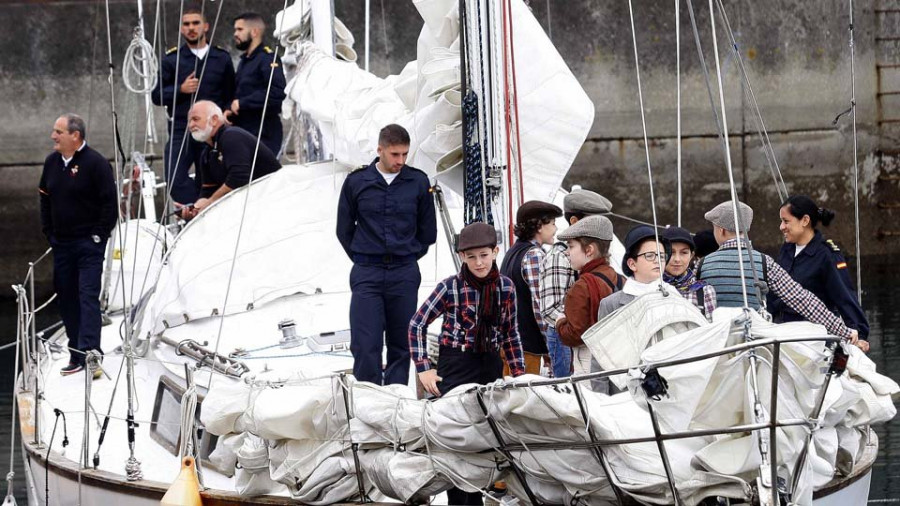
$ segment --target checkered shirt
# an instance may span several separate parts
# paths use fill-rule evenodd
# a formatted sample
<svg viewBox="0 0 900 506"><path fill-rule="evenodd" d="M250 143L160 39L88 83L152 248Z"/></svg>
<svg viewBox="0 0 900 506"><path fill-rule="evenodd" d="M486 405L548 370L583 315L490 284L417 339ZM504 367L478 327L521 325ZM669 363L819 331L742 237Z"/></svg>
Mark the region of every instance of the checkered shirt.
<svg viewBox="0 0 900 506"><path fill-rule="evenodd" d="M542 265L539 287L540 297L540 309L541 315L548 326L554 327L557 319L564 314L564 306L565 296L577 279L577 273L572 267L566 254L567 246L562 242L556 242L545 256Z"/></svg>
<svg viewBox="0 0 900 506"><path fill-rule="evenodd" d="M841 337L849 337L851 333L842 320L828 309L820 299L797 283L770 255L762 254L768 270L768 283L770 290L786 304L810 322L823 325L833 335ZM734 248L738 246L736 237L721 244L720 249Z"/></svg>
<svg viewBox="0 0 900 506"><path fill-rule="evenodd" d="M540 289L541 267L545 256L545 252L537 241L532 240L531 242L535 247L531 248L524 254L522 262L521 270L523 278L529 286L531 297L533 316L545 340L548 332L548 326L541 313L540 296Z"/></svg>
<svg viewBox="0 0 900 506"><path fill-rule="evenodd" d="M439 341L442 346L474 348L476 336L476 325L480 292L465 282L461 273L439 282L433 292L417 311L410 323L408 336L411 357L415 364L417 372L423 372L433 368L427 353L427 328L437 317L443 315L443 320ZM493 329L492 340L495 349L502 350L513 376L517 376L525 373L524 358L516 321L516 305L515 288L511 279L501 275L499 283L500 325Z"/></svg>

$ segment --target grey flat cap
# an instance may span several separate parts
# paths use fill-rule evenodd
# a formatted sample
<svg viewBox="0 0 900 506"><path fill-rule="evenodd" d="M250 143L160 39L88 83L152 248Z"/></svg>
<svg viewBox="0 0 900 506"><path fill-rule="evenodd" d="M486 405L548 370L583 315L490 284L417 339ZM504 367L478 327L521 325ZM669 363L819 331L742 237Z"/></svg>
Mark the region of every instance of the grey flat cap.
<svg viewBox="0 0 900 506"><path fill-rule="evenodd" d="M573 191L564 197L563 208L566 213L574 213L588 215L609 213L612 208L612 203L605 197L592 191L582 189L578 189Z"/></svg>
<svg viewBox="0 0 900 506"><path fill-rule="evenodd" d="M612 241L613 237L613 226L610 220L604 216L598 215L592 215L581 219L577 222L558 235L558 239L563 241L581 237L587 237L602 240Z"/></svg>
<svg viewBox="0 0 900 506"><path fill-rule="evenodd" d="M718 205L704 215L705 219L715 225L732 232L736 232L736 226L734 220L734 214L731 199ZM742 232L746 232L750 230L753 218L753 211L751 207L739 201L738 204L738 211L743 229Z"/></svg>

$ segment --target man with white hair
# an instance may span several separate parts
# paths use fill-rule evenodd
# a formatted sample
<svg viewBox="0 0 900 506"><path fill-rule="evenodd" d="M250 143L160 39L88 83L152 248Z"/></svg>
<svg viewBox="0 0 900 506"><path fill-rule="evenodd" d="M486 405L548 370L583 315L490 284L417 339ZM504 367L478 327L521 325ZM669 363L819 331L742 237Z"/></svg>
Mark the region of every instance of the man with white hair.
<svg viewBox="0 0 900 506"><path fill-rule="evenodd" d="M184 208L181 215L186 219L191 219L204 209L233 190L248 184L251 179L257 179L278 170L282 167L273 153L250 133L238 127L227 126L222 109L211 101L197 101L188 114L188 128L194 140L206 144L200 158L199 172L201 185L200 197L193 206Z"/></svg>

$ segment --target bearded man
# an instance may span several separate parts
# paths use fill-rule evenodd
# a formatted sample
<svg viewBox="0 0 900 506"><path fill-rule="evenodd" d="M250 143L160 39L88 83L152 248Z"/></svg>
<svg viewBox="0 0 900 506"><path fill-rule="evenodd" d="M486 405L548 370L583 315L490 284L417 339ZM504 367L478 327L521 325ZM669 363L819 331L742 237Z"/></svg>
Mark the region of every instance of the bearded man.
<svg viewBox="0 0 900 506"><path fill-rule="evenodd" d="M200 156L199 172L201 185L199 197L193 207L187 207L182 210L182 218L191 219L204 209L237 188L244 186L252 180L258 179L279 170L281 166L273 153L264 145L260 144L257 151L257 138L250 133L238 127L228 126L221 108L211 101L198 101L190 110L188 117L188 128L193 139L205 145Z"/></svg>
<svg viewBox="0 0 900 506"><path fill-rule="evenodd" d="M261 143L265 145L276 155L280 153L283 136L283 129L280 116L286 82L281 64L274 51L268 46L263 45L263 38L266 28L265 20L258 13L248 12L236 17L234 21L234 41L236 49L242 51L235 76L235 97L225 115L231 123L259 136Z"/></svg>

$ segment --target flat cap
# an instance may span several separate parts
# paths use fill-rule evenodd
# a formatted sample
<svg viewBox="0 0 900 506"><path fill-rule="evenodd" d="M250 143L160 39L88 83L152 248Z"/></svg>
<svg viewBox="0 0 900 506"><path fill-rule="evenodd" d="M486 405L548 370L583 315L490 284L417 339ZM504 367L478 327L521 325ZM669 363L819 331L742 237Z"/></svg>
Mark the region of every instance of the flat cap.
<svg viewBox="0 0 900 506"><path fill-rule="evenodd" d="M533 200L523 203L518 209L516 215L516 223L522 223L530 219L555 218L562 216L563 212L560 208L552 204L542 201Z"/></svg>
<svg viewBox="0 0 900 506"><path fill-rule="evenodd" d="M613 226L610 220L604 216L598 215L591 215L581 219L558 235L558 239L563 241L582 237L587 237L600 240L611 241L613 238Z"/></svg>
<svg viewBox="0 0 900 506"><path fill-rule="evenodd" d="M475 222L468 225L462 229L458 237L456 251L461 252L472 249L486 247L494 248L497 244L497 233L493 226L487 224L482 222Z"/></svg>
<svg viewBox="0 0 900 506"><path fill-rule="evenodd" d="M609 213L612 208L612 203L605 197L592 191L581 189L577 189L565 196L563 202L563 208L566 213L574 213L588 215Z"/></svg>
<svg viewBox="0 0 900 506"><path fill-rule="evenodd" d="M682 227L670 226L665 229L661 235L671 243L684 243L688 245L693 252L696 248L696 245L690 232Z"/></svg>
<svg viewBox="0 0 900 506"><path fill-rule="evenodd" d="M736 232L737 228L734 219L734 214L731 199L718 205L704 215L705 219L715 225L732 232ZM738 200L738 211L743 229L742 232L746 232L750 230L753 217L753 209Z"/></svg>

